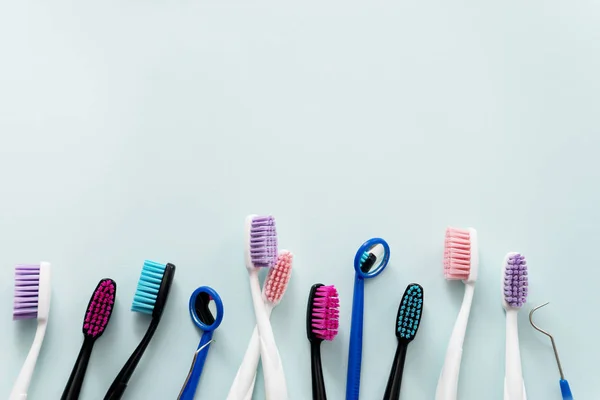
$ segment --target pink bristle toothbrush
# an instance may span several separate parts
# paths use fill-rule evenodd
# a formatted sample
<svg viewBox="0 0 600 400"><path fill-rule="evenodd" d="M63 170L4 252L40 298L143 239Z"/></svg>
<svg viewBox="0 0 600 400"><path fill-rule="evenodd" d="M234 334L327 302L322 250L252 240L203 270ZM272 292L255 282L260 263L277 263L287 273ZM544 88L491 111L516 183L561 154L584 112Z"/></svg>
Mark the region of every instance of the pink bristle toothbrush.
<svg viewBox="0 0 600 400"><path fill-rule="evenodd" d="M327 400L322 367L320 347L323 340L332 341L338 333L339 323L339 299L337 290L333 285L327 286L319 283L312 286L309 296L307 308L307 336L311 346L311 365L312 387L312 396L313 400Z"/></svg>
<svg viewBox="0 0 600 400"><path fill-rule="evenodd" d="M26 400L29 387L44 338L47 326L50 306L51 292L51 264L47 262L42 262L38 265L16 265L15 270L15 285L13 319L17 320L37 318L37 329L32 346L10 394L9 400Z"/></svg>
<svg viewBox="0 0 600 400"><path fill-rule="evenodd" d="M111 279L102 279L98 284L91 297L85 314L82 328L84 339L81 349L62 395L61 400L73 400L78 399L84 379L88 364L95 342L104 332L112 315L116 294L116 283Z"/></svg>
<svg viewBox="0 0 600 400"><path fill-rule="evenodd" d="M245 255L246 267L248 271L255 316L260 340L261 360L264 373L264 380L266 396L266 400L288 400L287 387L283 367L261 293L258 272L258 268L270 268L275 265L277 257L277 235L275 225L275 219L271 216L263 216L251 215L246 218L246 238Z"/></svg>
<svg viewBox="0 0 600 400"><path fill-rule="evenodd" d="M473 298L479 263L477 249L477 231L472 228L464 229L448 227L446 231L444 254L444 275L447 280L462 280L465 285L465 291L462 305L458 314L447 349L445 360L437 386L435 400L456 400L457 396L460 368L462 357L463 345Z"/></svg>
<svg viewBox="0 0 600 400"><path fill-rule="evenodd" d="M260 343L258 328L255 327L242 362L237 373L228 395L227 400L251 400L254 388L256 377L256 372L260 355ZM293 262L293 254L286 250L280 250L275 267L270 268L263 287L262 297L267 315L269 318L273 309L277 306L281 300L287 288L291 274Z"/></svg>

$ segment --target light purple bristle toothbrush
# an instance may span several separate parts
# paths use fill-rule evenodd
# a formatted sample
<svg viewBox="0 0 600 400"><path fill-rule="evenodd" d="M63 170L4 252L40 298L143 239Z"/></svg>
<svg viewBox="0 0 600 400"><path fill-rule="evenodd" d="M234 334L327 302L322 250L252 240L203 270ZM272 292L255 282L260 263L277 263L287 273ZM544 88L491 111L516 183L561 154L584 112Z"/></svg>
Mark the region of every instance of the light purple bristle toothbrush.
<svg viewBox="0 0 600 400"><path fill-rule="evenodd" d="M38 265L17 265L15 268L15 284L13 318L15 320L30 319L37 318L37 329L32 346L10 394L9 400L26 400L28 390L45 334L47 325L50 305L51 279L51 265L47 262L42 262Z"/></svg>
<svg viewBox="0 0 600 400"><path fill-rule="evenodd" d="M506 352L505 367L504 400L526 400L526 393L523 379L519 344L518 325L518 312L525 303L528 295L528 267L524 256L519 253L508 253L505 257L502 276L502 300L503 306L506 312Z"/></svg>
<svg viewBox="0 0 600 400"><path fill-rule="evenodd" d="M260 340L261 360L264 374L266 400L288 400L287 387L283 367L277 347L270 322L262 296L258 276L258 268L272 268L276 264L278 252L275 219L271 216L250 215L246 219L245 229L246 233L245 259L246 267L248 271L257 327Z"/></svg>

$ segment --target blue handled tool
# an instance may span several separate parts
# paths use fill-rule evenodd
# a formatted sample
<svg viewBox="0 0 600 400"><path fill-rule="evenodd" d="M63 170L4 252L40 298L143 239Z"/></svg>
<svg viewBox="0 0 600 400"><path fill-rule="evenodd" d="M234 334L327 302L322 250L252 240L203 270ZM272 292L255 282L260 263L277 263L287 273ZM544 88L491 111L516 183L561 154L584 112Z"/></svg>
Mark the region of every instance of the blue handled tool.
<svg viewBox="0 0 600 400"><path fill-rule="evenodd" d="M346 395L346 400L357 400L359 397L362 351L363 325L364 301L364 280L377 276L386 268L390 255L389 247L386 241L380 238L372 238L363 244L357 252L354 261L355 276L353 300L347 376Z"/></svg>
<svg viewBox="0 0 600 400"><path fill-rule="evenodd" d="M196 289L191 295L189 304L190 314L195 325L203 331L200 342L194 356L190 370L177 400L193 400L211 343L214 330L220 325L223 317L223 304L219 295L215 290L207 286L203 286ZM208 307L211 300L215 303L217 316L215 318Z"/></svg>
<svg viewBox="0 0 600 400"><path fill-rule="evenodd" d="M550 338L557 363L560 375L560 387L563 400L573 400L573 398L569 384L567 380L565 379L554 338L551 334L535 325L532 318L534 312L539 309L549 304L548 302L532 309L529 314L529 318L530 322L534 329L542 333Z"/></svg>

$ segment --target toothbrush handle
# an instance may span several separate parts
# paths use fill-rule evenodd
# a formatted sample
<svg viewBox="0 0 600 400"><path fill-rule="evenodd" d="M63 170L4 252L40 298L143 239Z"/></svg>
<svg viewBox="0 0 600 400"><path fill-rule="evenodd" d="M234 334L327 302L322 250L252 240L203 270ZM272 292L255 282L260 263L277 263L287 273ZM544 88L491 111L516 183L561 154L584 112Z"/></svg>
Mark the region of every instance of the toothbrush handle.
<svg viewBox="0 0 600 400"><path fill-rule="evenodd" d="M561 379L560 382L560 386L563 400L573 400L573 398L569 384L567 380Z"/></svg>
<svg viewBox="0 0 600 400"><path fill-rule="evenodd" d="M193 400L207 356L210 345L209 343L211 340L213 335L213 331L205 331L198 346L199 351L196 355L188 377L187 377L185 385L180 394L177 400Z"/></svg>
<svg viewBox="0 0 600 400"><path fill-rule="evenodd" d="M227 400L252 400L252 396L256 378L256 372L260 356L260 343L258 329L255 325L254 330L242 362L238 370L227 397ZM270 304L265 302L265 308L267 313L267 317L270 317L273 308Z"/></svg>
<svg viewBox="0 0 600 400"><path fill-rule="evenodd" d="M254 268L249 272L251 289L256 321L258 329L261 354L262 365L264 373L264 380L266 396L266 400L287 400L288 398L286 382L283 367L274 337L272 329L261 294L260 284L258 278L258 271Z"/></svg>
<svg viewBox="0 0 600 400"><path fill-rule="evenodd" d="M398 400L400 397L400 391L405 361L408 345L405 343L399 342L397 348L394 359L392 367L388 381L384 395L383 400Z"/></svg>
<svg viewBox="0 0 600 400"><path fill-rule="evenodd" d="M23 365L9 397L9 400L23 400L27 399L27 393L39 354L42 345L46 330L47 324L47 320L39 320L34 340L27 357Z"/></svg>
<svg viewBox="0 0 600 400"><path fill-rule="evenodd" d="M525 394L520 354L518 330L518 310L514 309L510 309L506 311L506 333L505 378L505 399L510 400L525 400Z"/></svg>
<svg viewBox="0 0 600 400"><path fill-rule="evenodd" d="M94 343L94 339L86 337L83 343L79 354L71 373L62 395L61 400L75 400L79 398L80 393L93 347Z"/></svg>
<svg viewBox="0 0 600 400"><path fill-rule="evenodd" d="M465 292L463 300L448 346L444 363L437 386L435 400L457 400L458 387L460 368L462 357L464 339L468 323L469 316L475 288L474 283L465 283Z"/></svg>
<svg viewBox="0 0 600 400"><path fill-rule="evenodd" d="M159 318L153 318L147 331L142 340L125 364L109 388L103 400L116 400L121 399L127 387L127 384L151 340L158 326Z"/></svg>
<svg viewBox="0 0 600 400"><path fill-rule="evenodd" d="M311 365L312 387L312 396L313 400L327 400L326 392L323 375L321 358L320 347L321 341L310 341L311 349Z"/></svg>
<svg viewBox="0 0 600 400"><path fill-rule="evenodd" d="M347 375L346 394L346 400L356 400L359 398L360 388L361 363L362 355L363 324L364 304L364 279L355 276L350 337Z"/></svg>

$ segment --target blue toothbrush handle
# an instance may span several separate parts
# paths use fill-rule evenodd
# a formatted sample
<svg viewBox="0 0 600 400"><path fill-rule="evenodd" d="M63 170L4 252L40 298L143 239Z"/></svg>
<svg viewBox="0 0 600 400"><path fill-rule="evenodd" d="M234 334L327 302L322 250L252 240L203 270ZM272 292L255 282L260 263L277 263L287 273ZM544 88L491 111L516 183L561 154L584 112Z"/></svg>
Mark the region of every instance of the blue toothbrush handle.
<svg viewBox="0 0 600 400"><path fill-rule="evenodd" d="M560 386L563 399L564 400L573 400L573 398L569 384L567 380L560 379Z"/></svg>
<svg viewBox="0 0 600 400"><path fill-rule="evenodd" d="M355 276L350 336L347 376L346 395L346 400L358 400L359 396L361 368L362 351L363 329L364 299L364 279Z"/></svg>
<svg viewBox="0 0 600 400"><path fill-rule="evenodd" d="M198 350L202 348L197 355L193 364L189 375L178 399L179 400L193 400L205 362L210 345L208 343L212 340L213 331L205 331L198 346Z"/></svg>

